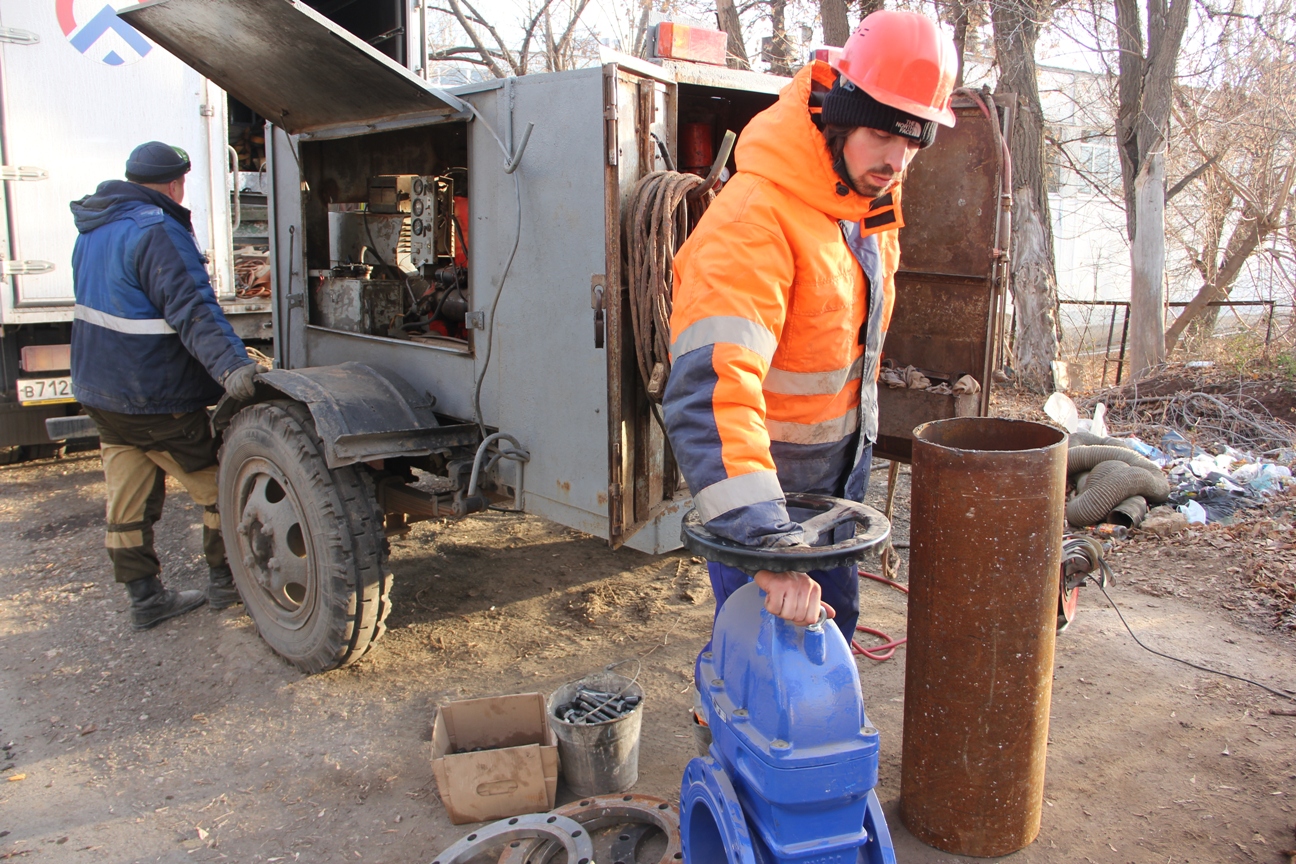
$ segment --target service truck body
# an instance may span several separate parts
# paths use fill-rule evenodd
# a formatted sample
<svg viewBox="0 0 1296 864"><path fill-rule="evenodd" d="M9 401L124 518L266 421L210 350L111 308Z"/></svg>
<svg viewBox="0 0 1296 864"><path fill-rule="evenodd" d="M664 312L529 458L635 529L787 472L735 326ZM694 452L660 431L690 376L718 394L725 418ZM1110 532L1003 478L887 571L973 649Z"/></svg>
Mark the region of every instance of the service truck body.
<svg viewBox="0 0 1296 864"><path fill-rule="evenodd" d="M266 118L276 368L262 377L254 404L222 402L214 422L226 431L220 505L236 580L258 629L275 650L309 672L352 662L382 634L391 578L381 540L417 519L464 515L490 506L525 511L650 554L675 549L689 498L639 374L631 325L623 216L639 179L678 160L681 124L705 124L714 143L773 103L786 79L687 63L660 64L609 54L599 66L440 90L302 3L285 0L150 0L122 16ZM959 126L920 157L905 194L906 223L924 226L906 235L895 320L904 363L974 375L988 387L993 310L1001 294L999 141L971 102L958 103ZM985 397L969 402L933 395L903 421L985 411ZM888 453L907 445L908 429L886 426Z"/></svg>

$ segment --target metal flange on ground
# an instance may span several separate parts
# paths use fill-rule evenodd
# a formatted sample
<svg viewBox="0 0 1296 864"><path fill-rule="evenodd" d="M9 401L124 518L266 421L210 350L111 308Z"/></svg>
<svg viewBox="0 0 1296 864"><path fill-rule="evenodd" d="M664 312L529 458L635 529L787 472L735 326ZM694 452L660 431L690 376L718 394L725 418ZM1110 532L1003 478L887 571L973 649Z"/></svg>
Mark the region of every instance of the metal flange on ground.
<svg viewBox="0 0 1296 864"><path fill-rule="evenodd" d="M651 826L661 830L666 835L666 848L659 860L659 864L678 864L683 858L680 833L679 813L673 805L662 799L643 795L619 794L586 798L553 810L550 815L558 815L577 822L589 833L604 828L630 824ZM499 860L499 864L545 864L556 857L560 847L543 839L529 843L523 842L506 848ZM625 860L625 864L634 864L633 858Z"/></svg>
<svg viewBox="0 0 1296 864"><path fill-rule="evenodd" d="M566 860L575 864L593 864L594 848L588 831L572 819L549 813L529 814L495 822L461 839L434 858L432 864L465 864L489 848L505 843L542 838L556 842L567 854Z"/></svg>

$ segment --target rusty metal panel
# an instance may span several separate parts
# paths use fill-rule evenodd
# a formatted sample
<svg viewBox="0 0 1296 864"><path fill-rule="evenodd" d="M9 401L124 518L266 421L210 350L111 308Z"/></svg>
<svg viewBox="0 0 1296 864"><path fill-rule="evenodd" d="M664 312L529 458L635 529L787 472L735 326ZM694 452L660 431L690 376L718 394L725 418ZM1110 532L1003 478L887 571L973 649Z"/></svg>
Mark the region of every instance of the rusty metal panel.
<svg viewBox="0 0 1296 864"><path fill-rule="evenodd" d="M878 394L879 412L879 438L911 438L916 427L925 423L943 419L977 416L979 399L976 395L949 395L920 390L895 389L880 385Z"/></svg>
<svg viewBox="0 0 1296 864"><path fill-rule="evenodd" d="M914 442L909 604L901 778L901 816L907 828L923 842L953 854L986 857L1009 854L1031 843L1039 831L1043 800L1066 480L1066 433L1043 424L994 418L962 418L920 426Z"/></svg>
<svg viewBox="0 0 1296 864"><path fill-rule="evenodd" d="M1004 287L999 217L1006 202L1001 195L1000 145L990 121L973 102L961 96L953 102L958 124L952 129L940 129L935 144L915 157L904 184L902 205L905 227L900 230L901 264L896 276L896 299L884 347L884 356L900 367L911 365L954 379L970 373L983 388L971 413L967 399L912 390L882 391L879 408L879 439L874 449L877 457L909 462L913 427L925 422L987 412L996 333L995 312Z"/></svg>
<svg viewBox="0 0 1296 864"><path fill-rule="evenodd" d="M956 373L971 374L984 386L982 379L988 351L986 325L993 308L991 288L986 279L963 279L903 271L896 275L896 301L884 348L885 356L900 366L912 365L950 375Z"/></svg>
<svg viewBox="0 0 1296 864"><path fill-rule="evenodd" d="M933 146L920 152L912 161L903 188L903 211L905 226L901 231L901 271L987 277L993 268L997 237L999 190L998 144L988 121L974 104L965 99L956 99L953 106L956 117L955 128L940 128Z"/></svg>

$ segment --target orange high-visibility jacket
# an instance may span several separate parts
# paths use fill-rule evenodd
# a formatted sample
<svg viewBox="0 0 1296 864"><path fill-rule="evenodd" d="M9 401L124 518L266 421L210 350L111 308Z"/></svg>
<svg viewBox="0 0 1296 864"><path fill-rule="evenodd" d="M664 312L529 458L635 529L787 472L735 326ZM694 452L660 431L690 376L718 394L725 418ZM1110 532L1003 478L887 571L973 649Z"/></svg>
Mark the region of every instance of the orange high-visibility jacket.
<svg viewBox="0 0 1296 864"><path fill-rule="evenodd" d="M811 83L830 87L837 73L817 61L802 69L781 92L778 103L756 116L743 131L736 150L737 172L711 205L673 261L672 366L663 404L669 439L700 515L711 531L745 545L770 546L800 542L801 530L788 519L783 490L862 498L867 466L861 459L877 435L876 383L882 345L894 300L894 275L899 263L900 189L871 200L852 191L835 173L826 141L811 116Z"/></svg>

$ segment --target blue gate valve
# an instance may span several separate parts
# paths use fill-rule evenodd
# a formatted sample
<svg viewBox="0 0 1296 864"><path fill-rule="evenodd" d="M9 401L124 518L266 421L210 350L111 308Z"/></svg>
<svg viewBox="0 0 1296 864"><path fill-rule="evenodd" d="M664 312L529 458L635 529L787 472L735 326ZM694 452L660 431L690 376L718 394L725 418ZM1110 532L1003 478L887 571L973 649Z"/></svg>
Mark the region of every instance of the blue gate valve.
<svg viewBox="0 0 1296 864"><path fill-rule="evenodd" d="M684 772L680 799L682 843L686 864L892 864L896 858L876 791L880 735L867 719L856 665L847 641L836 626L827 626L822 610L818 623L804 628L770 614L764 607L765 593L751 582L729 596L716 618L711 645L698 656L694 678L712 737L709 755L692 759ZM771 550L737 546L706 532L695 512L685 517L683 542L690 551L753 573L759 570L804 572L852 563L889 536L889 522L872 507L822 496L788 494L788 512L806 528L807 546Z"/></svg>

